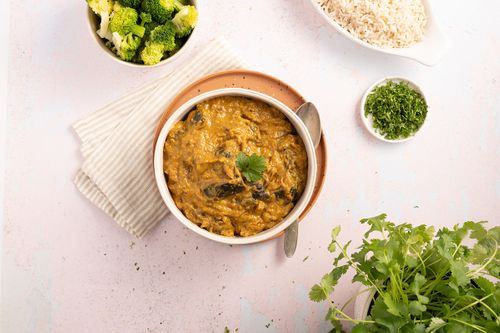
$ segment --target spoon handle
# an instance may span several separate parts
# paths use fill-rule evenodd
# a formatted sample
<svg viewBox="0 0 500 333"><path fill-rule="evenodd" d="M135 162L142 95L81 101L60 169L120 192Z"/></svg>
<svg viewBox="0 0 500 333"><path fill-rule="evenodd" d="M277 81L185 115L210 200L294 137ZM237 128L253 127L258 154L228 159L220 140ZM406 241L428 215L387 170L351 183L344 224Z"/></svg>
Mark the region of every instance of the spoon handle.
<svg viewBox="0 0 500 333"><path fill-rule="evenodd" d="M299 225L298 220L296 220L285 230L284 247L285 255L289 258L291 258L294 254L296 250L297 246L298 236L298 231Z"/></svg>

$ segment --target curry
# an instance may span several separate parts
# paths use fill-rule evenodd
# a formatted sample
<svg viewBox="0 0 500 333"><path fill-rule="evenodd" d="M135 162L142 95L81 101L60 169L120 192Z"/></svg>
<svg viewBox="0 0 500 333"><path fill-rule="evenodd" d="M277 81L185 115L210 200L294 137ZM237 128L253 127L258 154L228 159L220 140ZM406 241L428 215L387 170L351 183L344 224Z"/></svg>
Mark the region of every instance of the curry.
<svg viewBox="0 0 500 333"><path fill-rule="evenodd" d="M163 166L169 190L177 206L189 220L210 232L226 236L250 236L271 228L283 220L293 208L304 190L307 178L307 154L302 140L284 114L264 102L243 97L230 96L212 98L199 104L183 120L174 125L170 131L164 146L164 157ZM260 180L251 181L243 176L241 171L236 165L237 156L242 153L249 155L254 154L264 157L266 165Z"/></svg>

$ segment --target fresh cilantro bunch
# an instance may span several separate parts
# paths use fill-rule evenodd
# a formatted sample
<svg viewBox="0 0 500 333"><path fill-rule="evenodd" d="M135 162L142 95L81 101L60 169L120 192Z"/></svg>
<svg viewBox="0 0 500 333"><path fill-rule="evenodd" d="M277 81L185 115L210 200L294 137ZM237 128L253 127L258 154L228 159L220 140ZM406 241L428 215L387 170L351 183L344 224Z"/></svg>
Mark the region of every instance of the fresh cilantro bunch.
<svg viewBox="0 0 500 333"><path fill-rule="evenodd" d="M241 152L237 156L236 161L236 165L248 182L254 182L260 180L266 168L266 161L263 156L259 156L254 153L249 156Z"/></svg>
<svg viewBox="0 0 500 333"><path fill-rule="evenodd" d="M466 222L462 225L455 225L452 229L442 228L436 234L434 227L423 225L415 227L410 224L397 225L386 220L386 213L375 217L362 219L360 223L367 224L370 228L364 235L363 242L357 252L351 253L348 249L350 241L345 245L336 240L340 230L339 225L332 230L332 241L329 247L329 251L336 254L332 271L324 276L319 284L313 286L309 295L311 300L318 302L328 299L330 306L326 319L331 321L334 327L331 332L343 332L342 323L346 321L355 324L351 332L355 333L374 332L458 333L479 332L500 332L500 253L499 249L500 237L500 226L486 229L483 222ZM331 297L334 287L350 267L356 271L352 281L361 283L365 287L342 307L337 307ZM353 319L344 312L344 308L360 294L376 290L366 321Z"/></svg>

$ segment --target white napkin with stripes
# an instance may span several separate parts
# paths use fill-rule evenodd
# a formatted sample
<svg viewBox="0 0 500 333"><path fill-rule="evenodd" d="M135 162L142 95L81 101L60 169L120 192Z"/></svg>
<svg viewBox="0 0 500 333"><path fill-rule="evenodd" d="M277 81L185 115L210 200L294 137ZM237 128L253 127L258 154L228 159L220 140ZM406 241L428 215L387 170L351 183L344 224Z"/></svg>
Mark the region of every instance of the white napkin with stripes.
<svg viewBox="0 0 500 333"><path fill-rule="evenodd" d="M142 237L158 223L168 212L156 187L152 163L152 148L155 129L161 115L174 96L186 85L206 75L219 71L246 67L244 63L229 48L223 40L216 39L178 70L164 77L159 79L95 112L73 125L82 142L81 149L84 161L74 180L77 187L89 200L113 218L118 224L137 237Z"/></svg>

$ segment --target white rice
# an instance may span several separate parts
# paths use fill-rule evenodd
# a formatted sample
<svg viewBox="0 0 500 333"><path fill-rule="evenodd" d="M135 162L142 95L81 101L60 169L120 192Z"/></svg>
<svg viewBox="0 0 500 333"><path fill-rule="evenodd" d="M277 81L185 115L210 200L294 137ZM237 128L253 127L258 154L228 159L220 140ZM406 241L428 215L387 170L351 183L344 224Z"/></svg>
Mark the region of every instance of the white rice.
<svg viewBox="0 0 500 333"><path fill-rule="evenodd" d="M333 19L352 34L354 36L366 42L380 47L389 48L403 48L408 47L422 40L425 30L427 19L424 6L421 0L317 0L323 10Z"/></svg>

